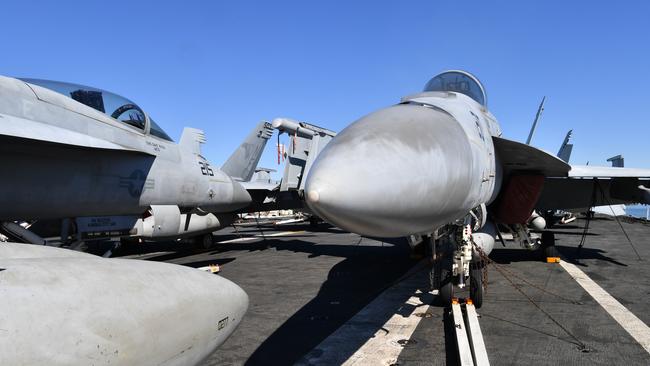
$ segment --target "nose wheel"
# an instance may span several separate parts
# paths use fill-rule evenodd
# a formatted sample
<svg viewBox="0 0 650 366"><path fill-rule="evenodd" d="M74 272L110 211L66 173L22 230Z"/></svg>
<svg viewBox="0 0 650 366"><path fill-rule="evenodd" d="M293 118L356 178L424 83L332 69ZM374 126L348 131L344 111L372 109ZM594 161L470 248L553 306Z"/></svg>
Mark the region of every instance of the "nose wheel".
<svg viewBox="0 0 650 366"><path fill-rule="evenodd" d="M441 305L446 307L452 305L452 300L455 296L456 278L453 273L451 261L441 261L438 265L434 264L434 278L440 279L437 281L438 298ZM475 307L479 308L482 306L484 290L485 289L483 279L483 266L479 264L472 264L471 266L469 280L469 298L471 298Z"/></svg>
<svg viewBox="0 0 650 366"><path fill-rule="evenodd" d="M442 306L451 306L457 286L460 290L468 285L469 295L476 308L480 308L483 302L484 284L483 271L484 267L481 261L473 257L473 244L471 240L471 229L467 226L462 226L450 235L443 236L434 241L429 238L428 245L432 260L431 279L432 288L438 290L438 300Z"/></svg>
<svg viewBox="0 0 650 366"><path fill-rule="evenodd" d="M446 307L451 305L454 294L454 281L452 269L452 265L451 261L442 261L438 267L436 268L439 276L440 280L438 288L438 297L440 301L441 305Z"/></svg>
<svg viewBox="0 0 650 366"><path fill-rule="evenodd" d="M473 303L476 308L480 308L482 306L483 298L484 287L483 276L483 266L479 264L472 264L470 271L470 283L469 288L470 298L472 299Z"/></svg>

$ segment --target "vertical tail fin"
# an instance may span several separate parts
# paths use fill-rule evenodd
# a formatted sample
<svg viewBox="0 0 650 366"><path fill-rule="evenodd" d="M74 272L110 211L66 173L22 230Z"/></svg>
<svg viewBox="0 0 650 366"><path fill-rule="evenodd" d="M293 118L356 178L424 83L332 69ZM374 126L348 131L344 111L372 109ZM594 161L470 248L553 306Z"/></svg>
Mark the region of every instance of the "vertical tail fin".
<svg viewBox="0 0 650 366"><path fill-rule="evenodd" d="M193 153L197 154L201 154L201 149L200 145L206 142L206 139L204 131L195 128L185 127L183 131L179 142L179 146L184 149Z"/></svg>
<svg viewBox="0 0 650 366"><path fill-rule="evenodd" d="M624 159L622 155L617 155L607 159L607 161L612 163L612 167L624 167Z"/></svg>
<svg viewBox="0 0 650 366"><path fill-rule="evenodd" d="M220 169L237 181L250 181L254 173L263 151L267 142L273 134L273 128L270 123L262 121L258 124L249 134L243 142L233 153L223 165Z"/></svg>
<svg viewBox="0 0 650 366"><path fill-rule="evenodd" d="M572 130L569 130L556 156L567 163L569 163L570 157L572 152L573 144L570 144L569 142L572 134Z"/></svg>

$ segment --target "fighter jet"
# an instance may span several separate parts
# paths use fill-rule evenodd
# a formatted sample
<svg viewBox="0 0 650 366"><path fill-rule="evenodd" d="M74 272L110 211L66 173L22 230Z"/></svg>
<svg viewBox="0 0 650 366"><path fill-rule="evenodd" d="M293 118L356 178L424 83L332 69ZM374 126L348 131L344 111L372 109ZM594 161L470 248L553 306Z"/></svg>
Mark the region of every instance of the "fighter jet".
<svg viewBox="0 0 650 366"><path fill-rule="evenodd" d="M0 329L0 365L196 365L212 353L237 327L248 307L248 297L242 289L225 278L195 269L166 263L125 259L108 259L70 250L28 244L0 243Z"/></svg>
<svg viewBox="0 0 650 366"><path fill-rule="evenodd" d="M205 240L211 243L210 233L234 220L233 212L251 204L251 196L242 183L250 179L266 143L273 131L269 123L260 123L220 170L212 165L201 153L200 145L205 142L204 132L186 127L177 145L148 114L132 101L104 90L75 84L43 80L0 77L0 164L5 173L0 181L0 221L89 217L94 219L77 222L77 227L90 226L115 234L149 238L170 238L204 235ZM122 221L105 219L105 215L122 217Z"/></svg>
<svg viewBox="0 0 650 366"><path fill-rule="evenodd" d="M434 264L435 285L443 302L450 303L455 287L464 287L468 282L470 296L478 307L483 302L482 256L489 254L494 245L498 224L511 230L515 241L529 249L542 249L549 254L554 251L553 240L549 237L541 243L532 238L527 226L533 210L566 209L625 202L648 202L650 181L650 170L585 166L571 166L557 157L529 145L504 138L498 120L488 111L488 100L484 87L476 77L464 71L452 70L437 75L426 84L423 92L402 98L400 103L368 114L347 127L333 138L316 159L307 178L305 192L307 205L319 216L341 228L364 235L380 237L402 237L416 234L424 237L429 245Z"/></svg>

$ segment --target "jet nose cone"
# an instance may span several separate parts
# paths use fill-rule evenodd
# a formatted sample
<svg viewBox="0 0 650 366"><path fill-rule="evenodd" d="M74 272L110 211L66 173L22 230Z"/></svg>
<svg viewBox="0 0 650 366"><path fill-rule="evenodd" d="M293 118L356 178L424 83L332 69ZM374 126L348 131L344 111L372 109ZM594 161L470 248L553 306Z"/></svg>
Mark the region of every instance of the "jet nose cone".
<svg viewBox="0 0 650 366"><path fill-rule="evenodd" d="M196 297L195 299L199 307L203 308L202 312L204 315L203 320L208 322L206 325L209 331L211 340L210 347L212 351L226 340L239 325L248 309L249 305L249 297L243 289L233 282L225 278L218 275L208 275L203 277L200 283L197 282L197 289L201 287L201 295Z"/></svg>
<svg viewBox="0 0 650 366"><path fill-rule="evenodd" d="M230 297L230 307L235 310L233 312L235 318L234 321L237 322L233 325L236 327L242 319L244 315L247 311L249 306L249 298L246 292L240 287L234 283L226 279L231 285L227 290L228 294L225 295Z"/></svg>
<svg viewBox="0 0 650 366"><path fill-rule="evenodd" d="M369 236L384 237L398 237L432 230L466 202L472 158L468 140L462 128L453 117L439 110L413 105L397 105L373 113L353 123L336 136L319 155L308 174L305 188L307 205L316 214L331 223L346 230Z"/></svg>

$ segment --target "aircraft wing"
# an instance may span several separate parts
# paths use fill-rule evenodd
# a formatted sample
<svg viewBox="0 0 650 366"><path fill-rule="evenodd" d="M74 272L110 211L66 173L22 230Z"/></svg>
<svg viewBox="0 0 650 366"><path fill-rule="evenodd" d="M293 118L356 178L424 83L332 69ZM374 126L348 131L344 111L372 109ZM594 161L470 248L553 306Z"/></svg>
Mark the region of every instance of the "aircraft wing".
<svg viewBox="0 0 650 366"><path fill-rule="evenodd" d="M585 209L595 206L611 204L634 203L645 203L650 204L650 169L644 169L570 165L553 155L529 145L498 137L493 137L494 146L498 157L504 168L504 174L519 173L531 173L545 176L542 191L535 207L539 210L572 209Z"/></svg>
<svg viewBox="0 0 650 366"><path fill-rule="evenodd" d="M279 183L270 183L253 181L250 181L246 182L240 182L240 183L246 190L251 191L265 191L269 192L274 190L279 187Z"/></svg>
<svg viewBox="0 0 650 366"><path fill-rule="evenodd" d="M508 174L513 171L519 171L534 172L546 176L567 176L572 167L555 156L551 154L526 144L515 141L493 136L493 142L499 160L503 166L506 174Z"/></svg>
<svg viewBox="0 0 650 366"><path fill-rule="evenodd" d="M572 166L567 177L547 177L544 182L544 186L536 207L541 210L567 209L586 209L590 207L610 204L639 203L650 204L650 169L621 168L589 166Z"/></svg>
<svg viewBox="0 0 650 366"><path fill-rule="evenodd" d="M650 178L650 169L625 168L619 167L606 167L592 166L572 165L569 173L569 177L573 177L584 178L584 177L609 178L621 177L626 178L634 177L641 178Z"/></svg>

